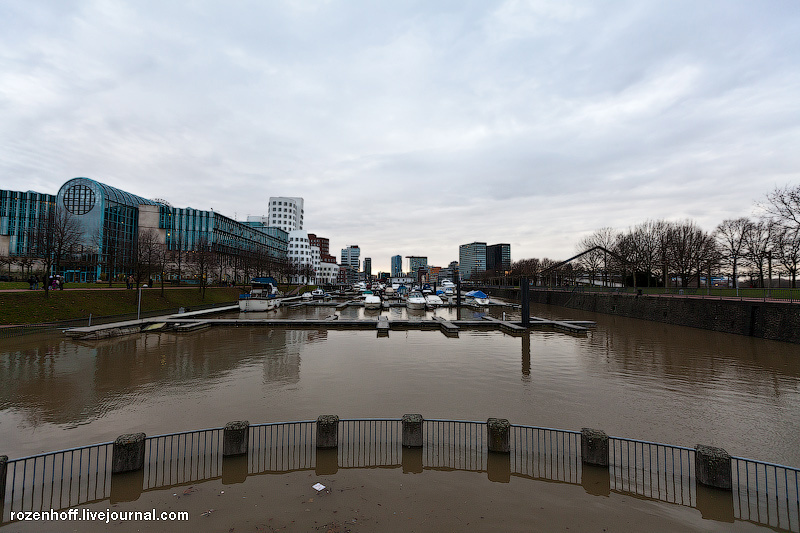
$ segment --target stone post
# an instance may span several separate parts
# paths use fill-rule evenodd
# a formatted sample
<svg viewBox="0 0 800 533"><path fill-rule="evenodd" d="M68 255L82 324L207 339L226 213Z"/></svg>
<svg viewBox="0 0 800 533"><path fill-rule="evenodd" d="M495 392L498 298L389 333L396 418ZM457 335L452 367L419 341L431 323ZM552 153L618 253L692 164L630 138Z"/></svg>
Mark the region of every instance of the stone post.
<svg viewBox="0 0 800 533"><path fill-rule="evenodd" d="M707 486L725 490L732 490L732 480L731 457L724 449L708 446L698 444L695 449L695 473L697 482Z"/></svg>
<svg viewBox="0 0 800 533"><path fill-rule="evenodd" d="M423 447L423 418L421 414L404 414L402 418L402 446L407 447Z"/></svg>
<svg viewBox="0 0 800 533"><path fill-rule="evenodd" d="M226 424L223 434L223 456L233 456L246 454L248 450L249 440L249 421L233 421Z"/></svg>
<svg viewBox="0 0 800 533"><path fill-rule="evenodd" d="M526 276L521 279L521 304L522 322L522 326L527 328L530 327L530 311L529 288L529 280Z"/></svg>
<svg viewBox="0 0 800 533"><path fill-rule="evenodd" d="M338 431L339 417L336 415L320 415L317 420L316 429L316 436L317 438L316 447L325 449L328 448L338 448Z"/></svg>
<svg viewBox="0 0 800 533"><path fill-rule="evenodd" d="M6 485L7 470L8 456L3 454L0 458L0 506L4 501Z"/></svg>
<svg viewBox="0 0 800 533"><path fill-rule="evenodd" d="M112 474L135 471L143 469L144 463L145 440L146 436L145 433L121 434L114 442L112 456Z"/></svg>
<svg viewBox="0 0 800 533"><path fill-rule="evenodd" d="M600 430L588 428L582 428L581 433L581 446L582 462L590 465L607 467L609 464L609 439L606 433Z"/></svg>
<svg viewBox="0 0 800 533"><path fill-rule="evenodd" d="M506 419L490 418L487 420L488 434L488 451L502 453L510 453L510 422Z"/></svg>

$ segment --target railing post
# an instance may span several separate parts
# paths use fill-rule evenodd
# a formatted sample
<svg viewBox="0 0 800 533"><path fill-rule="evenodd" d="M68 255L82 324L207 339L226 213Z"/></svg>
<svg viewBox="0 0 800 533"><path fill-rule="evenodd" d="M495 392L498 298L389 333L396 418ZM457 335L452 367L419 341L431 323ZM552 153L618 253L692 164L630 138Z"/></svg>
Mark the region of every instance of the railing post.
<svg viewBox="0 0 800 533"><path fill-rule="evenodd" d="M402 446L407 447L423 447L423 418L421 414L404 414L402 418Z"/></svg>
<svg viewBox="0 0 800 533"><path fill-rule="evenodd" d="M250 422L246 421L236 421L228 422L225 427L223 433L223 456L233 456L247 454L249 443L249 430Z"/></svg>
<svg viewBox="0 0 800 533"><path fill-rule="evenodd" d="M582 428L581 433L581 446L582 462L591 465L608 467L609 463L609 439L607 434L603 431L589 428Z"/></svg>
<svg viewBox="0 0 800 533"><path fill-rule="evenodd" d="M336 415L320 415L317 420L316 427L316 436L317 438L316 447L324 449L329 448L338 448L338 431L339 417Z"/></svg>
<svg viewBox="0 0 800 533"><path fill-rule="evenodd" d="M4 502L6 485L8 455L1 455L0 458L0 506L2 506L2 502Z"/></svg>
<svg viewBox="0 0 800 533"><path fill-rule="evenodd" d="M145 433L122 434L113 442L112 463L112 474L142 470L144 465Z"/></svg>
<svg viewBox="0 0 800 533"><path fill-rule="evenodd" d="M506 419L490 418L487 420L488 436L488 451L502 453L510 453L510 422Z"/></svg>
<svg viewBox="0 0 800 533"><path fill-rule="evenodd" d="M707 486L725 490L732 490L732 478L731 457L724 449L720 448L702 445L697 444L695 450L695 473L697 482Z"/></svg>

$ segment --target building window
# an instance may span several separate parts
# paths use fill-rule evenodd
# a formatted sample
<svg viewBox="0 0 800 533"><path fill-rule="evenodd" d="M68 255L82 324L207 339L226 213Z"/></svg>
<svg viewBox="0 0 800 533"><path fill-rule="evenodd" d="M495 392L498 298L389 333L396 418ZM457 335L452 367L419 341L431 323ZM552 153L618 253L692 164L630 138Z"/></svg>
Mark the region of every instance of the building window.
<svg viewBox="0 0 800 533"><path fill-rule="evenodd" d="M64 195L64 207L71 213L77 215L83 215L89 212L94 206L96 201L94 191L86 185L80 184L76 184L67 189Z"/></svg>

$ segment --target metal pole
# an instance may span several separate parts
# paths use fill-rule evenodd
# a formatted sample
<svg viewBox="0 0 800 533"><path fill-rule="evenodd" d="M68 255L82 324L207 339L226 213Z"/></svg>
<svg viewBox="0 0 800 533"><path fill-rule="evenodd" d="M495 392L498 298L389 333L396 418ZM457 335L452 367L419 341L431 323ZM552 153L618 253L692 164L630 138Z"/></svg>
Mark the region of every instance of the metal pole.
<svg viewBox="0 0 800 533"><path fill-rule="evenodd" d="M137 312L137 320L141 319L140 318L141 302L141 291L143 288L147 288L148 286L147 284L143 284L139 289L138 299Z"/></svg>
<svg viewBox="0 0 800 533"><path fill-rule="evenodd" d="M521 281L521 302L522 322L522 326L526 328L530 326L529 296L529 281L527 277L523 277Z"/></svg>

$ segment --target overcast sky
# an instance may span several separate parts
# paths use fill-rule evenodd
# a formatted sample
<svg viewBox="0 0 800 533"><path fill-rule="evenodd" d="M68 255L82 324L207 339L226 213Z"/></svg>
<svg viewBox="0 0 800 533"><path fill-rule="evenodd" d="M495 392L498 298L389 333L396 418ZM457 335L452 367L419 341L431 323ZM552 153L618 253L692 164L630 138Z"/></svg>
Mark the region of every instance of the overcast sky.
<svg viewBox="0 0 800 533"><path fill-rule="evenodd" d="M651 218L692 219L709 231L724 219L751 215L755 202L777 186L800 184L800 4L796 0L644 1L551 0L471 1L71 1L1 0L0 5L0 188L55 193L66 180L82 175L145 197L167 199L173 206L211 209L234 218L265 214L269 196L303 196L307 230L330 238L333 253L350 244L359 244L375 270L388 270L390 255L427 255L431 264L444 266L458 257L458 245L476 241L511 243L512 260L533 257L564 259L574 254L579 238L607 225L622 230Z"/></svg>

